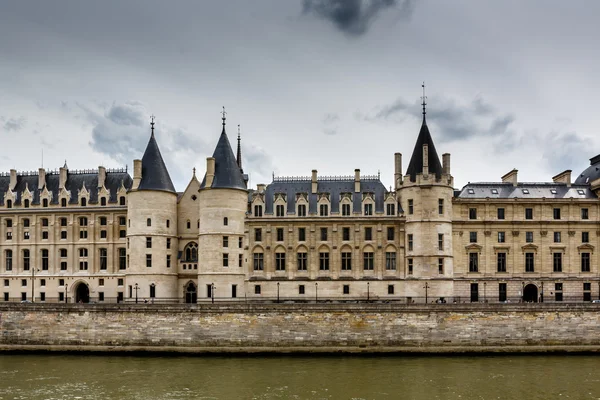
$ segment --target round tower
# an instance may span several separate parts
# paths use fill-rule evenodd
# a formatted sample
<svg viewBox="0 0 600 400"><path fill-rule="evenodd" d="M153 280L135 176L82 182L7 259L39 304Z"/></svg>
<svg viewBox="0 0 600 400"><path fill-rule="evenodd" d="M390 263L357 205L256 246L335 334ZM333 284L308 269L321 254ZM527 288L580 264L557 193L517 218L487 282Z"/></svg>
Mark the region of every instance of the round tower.
<svg viewBox="0 0 600 400"><path fill-rule="evenodd" d="M212 157L207 158L206 173L200 187L198 200L200 221L198 248L199 257L198 278L198 287L199 301L215 301L243 297L245 289L244 254L244 225L248 204L248 192L246 186L246 180L241 167L241 151L238 136L238 160L234 155L225 130L225 116L223 112L223 126L221 134Z"/></svg>
<svg viewBox="0 0 600 400"><path fill-rule="evenodd" d="M443 165L441 164L426 122L425 101L423 101L423 122L406 174L403 178L400 165L401 155L396 155L396 185L397 195L406 218L405 229L405 296L412 297L417 302L431 302L441 298L449 298L454 295L453 278L452 213L453 179L450 173L450 154L443 154Z"/></svg>
<svg viewBox="0 0 600 400"><path fill-rule="evenodd" d="M151 124L151 136L144 154L141 160L134 160L134 171L133 184L128 196L127 247L128 264L126 277L128 289L125 301L135 301L136 296L140 302L147 300L151 302L169 299L183 298L177 289L177 195L155 138L154 131L154 120Z"/></svg>

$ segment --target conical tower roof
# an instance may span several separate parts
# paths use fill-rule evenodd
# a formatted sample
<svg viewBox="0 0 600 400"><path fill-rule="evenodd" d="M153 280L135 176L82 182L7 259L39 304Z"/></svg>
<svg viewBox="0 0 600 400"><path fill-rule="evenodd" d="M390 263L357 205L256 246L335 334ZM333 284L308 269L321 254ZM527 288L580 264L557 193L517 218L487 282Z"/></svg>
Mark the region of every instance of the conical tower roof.
<svg viewBox="0 0 600 400"><path fill-rule="evenodd" d="M242 173L225 131L225 124L223 121L223 129L215 149L212 157L215 159L215 170L214 177L211 188L215 189L216 188L247 189ZM200 187L201 189L206 187L206 174L205 174Z"/></svg>
<svg viewBox="0 0 600 400"><path fill-rule="evenodd" d="M406 174L410 176L410 180L414 182L417 174L422 173L423 167L423 145L428 144L428 170L430 174L435 174L438 180L440 179L443 170L432 138L427 125L425 115L423 115L423 122L407 169Z"/></svg>
<svg viewBox="0 0 600 400"><path fill-rule="evenodd" d="M175 189L161 154L154 135L154 122L152 122L152 133L144 154L142 158L142 178L138 187L138 190L152 190L165 191L175 193Z"/></svg>

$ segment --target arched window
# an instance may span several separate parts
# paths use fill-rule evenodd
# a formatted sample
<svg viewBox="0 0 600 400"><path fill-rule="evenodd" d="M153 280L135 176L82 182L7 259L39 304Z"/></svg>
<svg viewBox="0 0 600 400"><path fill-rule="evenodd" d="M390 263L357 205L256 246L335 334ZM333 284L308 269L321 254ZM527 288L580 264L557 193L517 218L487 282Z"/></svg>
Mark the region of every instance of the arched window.
<svg viewBox="0 0 600 400"><path fill-rule="evenodd" d="M198 247L197 243L193 242L189 242L186 246L184 250L184 261L189 262L197 262L198 258Z"/></svg>
<svg viewBox="0 0 600 400"><path fill-rule="evenodd" d="M191 224L190 220L187 220L186 225L187 229L191 229Z"/></svg>
<svg viewBox="0 0 600 400"><path fill-rule="evenodd" d="M151 218L147 218L147 226L150 227L151 225Z"/></svg>
<svg viewBox="0 0 600 400"><path fill-rule="evenodd" d="M227 226L228 224L228 218L226 217L224 217L223 222L224 226Z"/></svg>

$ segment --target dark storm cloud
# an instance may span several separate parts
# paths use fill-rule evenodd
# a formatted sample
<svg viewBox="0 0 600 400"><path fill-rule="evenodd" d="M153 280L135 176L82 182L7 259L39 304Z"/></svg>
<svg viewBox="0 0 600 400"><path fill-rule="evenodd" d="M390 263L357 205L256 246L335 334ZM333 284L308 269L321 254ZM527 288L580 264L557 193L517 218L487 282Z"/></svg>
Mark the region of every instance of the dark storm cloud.
<svg viewBox="0 0 600 400"><path fill-rule="evenodd" d="M405 19L411 16L414 6L414 0L303 0L303 14L310 14L329 21L333 23L335 27L344 33L351 36L359 36L365 33L380 14L387 10L397 10L400 17Z"/></svg>
<svg viewBox="0 0 600 400"><path fill-rule="evenodd" d="M19 131L24 128L27 121L26 117L20 116L22 117L15 118L11 118L7 119L2 117L0 117L0 121L3 122L3 129L8 132L15 132Z"/></svg>

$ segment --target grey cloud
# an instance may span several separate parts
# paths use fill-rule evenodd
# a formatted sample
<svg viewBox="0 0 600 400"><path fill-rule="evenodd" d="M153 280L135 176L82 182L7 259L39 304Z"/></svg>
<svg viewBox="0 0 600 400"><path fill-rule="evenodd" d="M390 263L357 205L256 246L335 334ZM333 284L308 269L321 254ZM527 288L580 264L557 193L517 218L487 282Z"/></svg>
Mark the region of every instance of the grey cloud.
<svg viewBox="0 0 600 400"><path fill-rule="evenodd" d="M24 128L25 124L26 124L27 120L25 117L21 116L22 117L14 118L9 118L7 121L4 117L2 120L4 123L3 128L8 132L12 131L16 132L19 131Z"/></svg>
<svg viewBox="0 0 600 400"><path fill-rule="evenodd" d="M334 113L328 113L323 117L322 122L325 126L322 132L326 135L336 135L338 132L338 127L336 126L332 126L332 125L340 120L340 118L338 114Z"/></svg>
<svg viewBox="0 0 600 400"><path fill-rule="evenodd" d="M572 169L575 176L586 168L588 159L586 157L590 148L593 148L593 141L588 138L582 137L575 132L568 132L564 133L553 132L543 137L531 138L536 142L531 145L542 146L542 160L555 174L567 169Z"/></svg>
<svg viewBox="0 0 600 400"><path fill-rule="evenodd" d="M331 123L339 121L339 115L335 113L327 113L323 118L322 122L325 124L331 124Z"/></svg>
<svg viewBox="0 0 600 400"><path fill-rule="evenodd" d="M262 148L258 146L250 144L243 145L242 152L243 165L244 170L251 173L250 179L252 185L256 185L258 183L267 183L271 182L272 173L276 172L275 164L271 156Z"/></svg>
<svg viewBox="0 0 600 400"><path fill-rule="evenodd" d="M333 129L329 128L330 129L324 129L324 134L329 135L336 135L338 133L337 129Z"/></svg>
<svg viewBox="0 0 600 400"><path fill-rule="evenodd" d="M414 0L303 0L303 14L310 14L329 21L338 29L345 34L351 36L360 36L367 32L370 26L384 10L397 9L400 17L406 19L411 16L414 8Z"/></svg>

